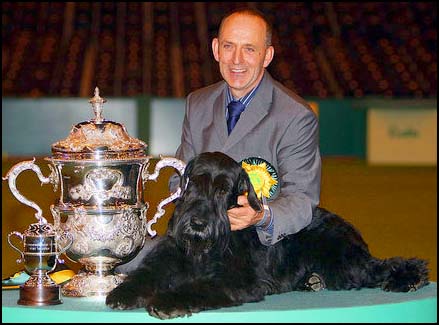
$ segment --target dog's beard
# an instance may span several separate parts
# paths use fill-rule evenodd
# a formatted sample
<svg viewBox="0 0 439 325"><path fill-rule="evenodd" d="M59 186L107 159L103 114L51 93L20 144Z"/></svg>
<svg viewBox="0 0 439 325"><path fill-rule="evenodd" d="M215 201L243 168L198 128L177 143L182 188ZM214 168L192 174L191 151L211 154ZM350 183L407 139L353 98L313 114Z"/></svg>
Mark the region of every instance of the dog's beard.
<svg viewBox="0 0 439 325"><path fill-rule="evenodd" d="M195 263L200 263L208 257L211 256L212 250L214 244L211 239L203 239L202 237L195 235L185 235L182 239L180 245L181 249L183 249L185 255L193 259Z"/></svg>

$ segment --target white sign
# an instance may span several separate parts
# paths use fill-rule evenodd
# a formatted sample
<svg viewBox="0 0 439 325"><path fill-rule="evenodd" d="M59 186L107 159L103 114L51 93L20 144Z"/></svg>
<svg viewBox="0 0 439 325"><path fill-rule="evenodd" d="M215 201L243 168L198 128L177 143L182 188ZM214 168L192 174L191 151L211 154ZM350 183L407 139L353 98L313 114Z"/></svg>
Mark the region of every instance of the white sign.
<svg viewBox="0 0 439 325"><path fill-rule="evenodd" d="M375 164L394 164L417 165L436 165L437 161L437 109L388 109L384 108L382 109L369 109L367 117L367 157L368 163Z"/></svg>

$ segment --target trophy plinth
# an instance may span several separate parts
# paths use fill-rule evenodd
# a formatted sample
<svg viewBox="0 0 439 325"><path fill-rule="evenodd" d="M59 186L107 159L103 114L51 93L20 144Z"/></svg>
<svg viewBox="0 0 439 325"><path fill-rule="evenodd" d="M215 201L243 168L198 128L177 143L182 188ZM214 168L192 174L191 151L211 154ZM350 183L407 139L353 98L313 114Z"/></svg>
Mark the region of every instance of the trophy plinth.
<svg viewBox="0 0 439 325"><path fill-rule="evenodd" d="M62 303L61 296L61 291L60 286L55 283L51 280L49 276L41 274L42 275L32 275L25 284L20 286L20 293L19 300L16 302L21 305L35 306L54 305Z"/></svg>

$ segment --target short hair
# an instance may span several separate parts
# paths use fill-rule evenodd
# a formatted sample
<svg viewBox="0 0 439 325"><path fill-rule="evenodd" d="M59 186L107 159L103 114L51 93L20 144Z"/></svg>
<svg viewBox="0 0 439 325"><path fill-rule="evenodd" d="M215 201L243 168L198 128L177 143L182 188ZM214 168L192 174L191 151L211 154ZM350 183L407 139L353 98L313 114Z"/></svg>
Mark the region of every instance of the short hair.
<svg viewBox="0 0 439 325"><path fill-rule="evenodd" d="M222 18L219 28L218 36L220 35L224 22L227 18L235 14L239 14L244 15L259 17L265 23L266 29L266 33L265 42L267 47L272 45L272 33L273 29L271 24L265 15L260 11L256 9L250 8L240 8L242 9L237 9L232 11Z"/></svg>

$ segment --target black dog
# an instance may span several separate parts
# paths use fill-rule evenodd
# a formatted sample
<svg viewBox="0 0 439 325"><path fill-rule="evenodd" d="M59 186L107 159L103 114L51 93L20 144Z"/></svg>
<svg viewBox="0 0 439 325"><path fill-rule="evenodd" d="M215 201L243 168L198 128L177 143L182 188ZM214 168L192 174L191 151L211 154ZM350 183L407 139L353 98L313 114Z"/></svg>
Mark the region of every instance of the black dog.
<svg viewBox="0 0 439 325"><path fill-rule="evenodd" d="M174 214L170 220L167 233L144 259L141 266L129 274L125 281L109 293L105 303L112 308L119 309L146 308L150 315L164 319L187 315L201 311L263 300L265 295L277 294L295 290L305 290L304 281L314 271L322 276L328 290L343 290L380 287L384 290L401 292L412 291L428 284L428 273L426 261L414 258L408 259L397 257L381 260L371 256L366 244L357 230L342 218L322 208L316 208L310 225L298 233L285 238L273 246L265 246L260 243L254 227L231 232L226 210L236 203L237 196L247 191L250 204L259 210L259 203L247 174L236 161L221 153L202 153L189 162L182 178L182 184L186 187L176 204Z"/></svg>

